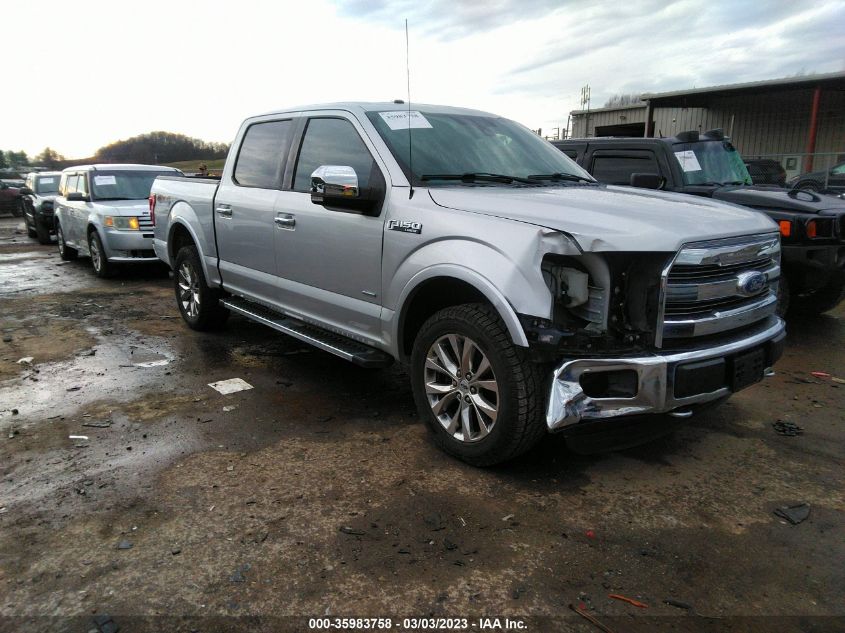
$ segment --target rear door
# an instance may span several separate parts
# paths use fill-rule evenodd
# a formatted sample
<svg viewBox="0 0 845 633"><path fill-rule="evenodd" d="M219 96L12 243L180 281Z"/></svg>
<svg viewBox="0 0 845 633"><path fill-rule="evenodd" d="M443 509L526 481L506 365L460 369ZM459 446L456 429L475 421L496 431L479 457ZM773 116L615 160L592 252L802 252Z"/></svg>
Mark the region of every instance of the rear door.
<svg viewBox="0 0 845 633"><path fill-rule="evenodd" d="M244 132L233 167L224 174L214 200L213 211L223 285L228 291L276 306L279 300L274 234L274 218L285 162L292 134L293 122L291 118L253 121Z"/></svg>
<svg viewBox="0 0 845 633"><path fill-rule="evenodd" d="M280 195L276 216L279 220L274 230L276 247L278 274L285 279L286 300L305 316L309 316L323 325L353 336L374 341L380 339L381 288L381 264L385 209L377 216L315 204L311 200L311 175L317 167L327 165L352 167L357 174L359 187L363 190L373 187L385 191L387 170L377 157L358 121L344 112L311 115L306 121L289 175L291 187Z"/></svg>

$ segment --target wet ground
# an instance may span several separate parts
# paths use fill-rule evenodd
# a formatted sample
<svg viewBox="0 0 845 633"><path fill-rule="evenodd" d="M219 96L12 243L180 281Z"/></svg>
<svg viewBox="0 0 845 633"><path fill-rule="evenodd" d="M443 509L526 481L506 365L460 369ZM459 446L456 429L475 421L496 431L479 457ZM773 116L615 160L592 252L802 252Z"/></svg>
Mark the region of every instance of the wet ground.
<svg viewBox="0 0 845 633"><path fill-rule="evenodd" d="M177 316L168 275L152 266L105 281L95 278L86 259L63 264L55 250L27 238L18 220L0 219L0 630L143 630L305 630L308 622L287 616L391 617L400 631L403 617L470 617L469 628L479 630L478 616L524 618L530 630L601 631L568 608L577 605L612 631L845 631L845 432L843 428L845 311L790 324L789 346L775 377L734 397L727 405L684 422L671 435L636 449L588 456L575 455L555 436L526 457L503 467L481 471L452 460L435 449L417 417L403 370L365 371L236 317L220 334L192 333ZM810 504L810 518L795 526L773 515L773 509L799 503ZM245 379L254 389L222 396L207 384L231 378ZM779 420L800 425L799 436L780 436L771 425ZM641 608L608 595L619 593L649 606Z"/></svg>

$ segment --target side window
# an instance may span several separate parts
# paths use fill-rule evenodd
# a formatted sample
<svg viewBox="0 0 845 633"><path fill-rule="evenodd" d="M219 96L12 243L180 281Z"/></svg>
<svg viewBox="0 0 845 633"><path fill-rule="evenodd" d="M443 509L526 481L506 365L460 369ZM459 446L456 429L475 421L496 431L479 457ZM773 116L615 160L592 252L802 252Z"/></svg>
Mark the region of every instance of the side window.
<svg viewBox="0 0 845 633"><path fill-rule="evenodd" d="M294 180L293 189L299 192L311 192L311 173L322 165L351 166L357 173L359 188L367 189L375 163L369 151L353 125L347 120L335 118L314 118L309 120L299 153Z"/></svg>
<svg viewBox="0 0 845 633"><path fill-rule="evenodd" d="M87 177L87 173L81 173L79 177L77 185L77 191L84 195L88 195Z"/></svg>
<svg viewBox="0 0 845 633"><path fill-rule="evenodd" d="M654 155L650 152L643 152L639 155L629 155L625 156L615 155L601 155L597 154L593 157L591 173L598 181L609 184L620 185L629 185L632 173L649 173L660 174L661 171Z"/></svg>
<svg viewBox="0 0 845 633"><path fill-rule="evenodd" d="M34 177L32 176L28 176L25 181L25 187L34 190Z"/></svg>
<svg viewBox="0 0 845 633"><path fill-rule="evenodd" d="M238 155L233 176L235 182L242 186L272 189L279 187L283 155L287 150L291 129L291 120L284 120L252 124L247 130L244 136Z"/></svg>
<svg viewBox="0 0 845 633"><path fill-rule="evenodd" d="M577 162L577 157L578 155L577 150L565 149L567 150L563 150L563 153L572 160Z"/></svg>
<svg viewBox="0 0 845 633"><path fill-rule="evenodd" d="M77 191L77 185L79 176L74 174L75 175L69 175L67 179L66 188L66 195Z"/></svg>

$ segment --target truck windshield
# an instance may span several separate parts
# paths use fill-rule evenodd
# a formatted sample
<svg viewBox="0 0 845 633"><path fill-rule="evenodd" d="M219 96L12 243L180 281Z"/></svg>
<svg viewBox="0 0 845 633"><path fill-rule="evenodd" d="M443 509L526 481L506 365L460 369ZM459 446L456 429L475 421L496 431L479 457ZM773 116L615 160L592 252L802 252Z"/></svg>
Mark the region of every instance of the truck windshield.
<svg viewBox="0 0 845 633"><path fill-rule="evenodd" d="M43 176L41 177L36 177L35 188L35 193L43 195L57 194L59 189L60 176Z"/></svg>
<svg viewBox="0 0 845 633"><path fill-rule="evenodd" d="M739 153L729 141L706 141L691 143L678 143L673 146L675 156L680 164L683 172L684 183L688 185L701 185L752 184L752 180Z"/></svg>
<svg viewBox="0 0 845 633"><path fill-rule="evenodd" d="M471 183L488 185L533 184L556 184L572 181L595 182L592 177L556 148L523 126L507 119L489 116L418 111L410 112L411 129L409 134L409 113L405 111L370 111L367 115L410 180L416 184L450 185ZM409 158L409 142L412 147L412 162Z"/></svg>
<svg viewBox="0 0 845 633"><path fill-rule="evenodd" d="M175 175L175 171L129 170L98 170L90 173L91 182L92 200L139 200L149 198L152 183L158 175Z"/></svg>

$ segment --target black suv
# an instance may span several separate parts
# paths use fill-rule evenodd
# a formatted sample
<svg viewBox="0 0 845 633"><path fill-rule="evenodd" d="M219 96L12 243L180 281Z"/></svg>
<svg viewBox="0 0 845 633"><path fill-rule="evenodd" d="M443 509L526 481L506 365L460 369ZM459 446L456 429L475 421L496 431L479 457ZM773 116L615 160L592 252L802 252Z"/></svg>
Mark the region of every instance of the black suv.
<svg viewBox="0 0 845 633"><path fill-rule="evenodd" d="M701 134L696 131L683 132L672 138L595 138L554 141L554 145L603 183L655 189L714 198L762 211L778 223L782 237L781 314L791 306L793 310L818 314L831 309L840 303L845 292L845 200L808 191L790 190L774 186L752 185L752 180L740 154L718 129Z"/></svg>

